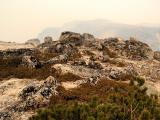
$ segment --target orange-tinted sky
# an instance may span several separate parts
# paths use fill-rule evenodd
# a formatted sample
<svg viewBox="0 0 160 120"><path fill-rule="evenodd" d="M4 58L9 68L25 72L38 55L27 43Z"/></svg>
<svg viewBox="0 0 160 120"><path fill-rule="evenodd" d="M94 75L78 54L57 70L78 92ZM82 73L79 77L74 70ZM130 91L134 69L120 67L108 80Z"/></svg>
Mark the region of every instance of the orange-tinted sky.
<svg viewBox="0 0 160 120"><path fill-rule="evenodd" d="M138 24L145 23L156 24L160 24L160 10L159 6L160 4L160 0L0 0L0 41L10 41L23 42L28 39L37 37L37 34L42 30L47 27L60 26L67 22L75 20L81 20L102 19L106 19L117 22L131 24Z"/></svg>

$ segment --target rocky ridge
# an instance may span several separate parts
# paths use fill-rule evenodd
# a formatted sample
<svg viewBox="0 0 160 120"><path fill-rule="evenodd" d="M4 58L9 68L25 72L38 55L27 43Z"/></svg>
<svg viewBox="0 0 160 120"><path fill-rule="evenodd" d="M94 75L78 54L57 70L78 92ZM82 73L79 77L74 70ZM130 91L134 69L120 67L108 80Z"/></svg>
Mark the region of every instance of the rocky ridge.
<svg viewBox="0 0 160 120"><path fill-rule="evenodd" d="M6 98L5 94L7 94L7 88L11 83L11 86L17 84L17 81L3 80L0 84L0 90L3 91L1 98L0 96L0 119L5 120L10 119L14 119L18 116L22 116L19 119L27 119L29 115L27 116L28 112L32 112L36 109L44 106L48 104L51 96L55 96L59 95L58 87L60 86L66 88L66 90L71 90L76 87L80 87L82 84L87 83L95 86L97 82L104 78L115 81L120 82L128 82L131 78L142 77L146 80L146 86L150 87L148 93L158 92L159 94L160 89L153 90L153 83L155 86L159 85L160 75L159 76L160 58L160 53L157 51L154 52L148 45L135 39L136 38L131 38L128 40L124 40L120 38L110 38L102 39L94 38L94 36L87 33L82 34L67 31L62 33L58 41L54 41L49 36L45 38L45 42L32 49L16 49L10 50L0 51L0 55L2 59L6 59L13 56L20 57L20 61L19 65L29 69L30 71L34 70L38 70L43 68L47 66L47 69L53 73L45 79L38 80L38 79L31 80L31 79L26 82L22 79L21 79L24 83L19 86L18 93L15 93L16 98L15 101L8 100L10 101L1 100L2 99ZM37 53L41 55L46 55L50 54L55 56L48 59L41 59L36 56ZM69 79L63 76L71 75ZM21 114L26 114L25 118ZM5 83L7 81L10 83ZM5 102L5 104L1 104Z"/></svg>

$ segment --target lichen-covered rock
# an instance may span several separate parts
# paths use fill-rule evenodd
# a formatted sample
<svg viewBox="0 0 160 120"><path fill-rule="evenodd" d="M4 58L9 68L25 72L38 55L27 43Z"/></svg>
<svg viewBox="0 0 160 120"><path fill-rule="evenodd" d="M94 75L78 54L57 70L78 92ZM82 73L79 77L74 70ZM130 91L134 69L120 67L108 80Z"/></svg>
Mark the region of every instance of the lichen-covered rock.
<svg viewBox="0 0 160 120"><path fill-rule="evenodd" d="M77 65L86 66L86 61L82 59L78 59L78 60L73 61L72 65Z"/></svg>
<svg viewBox="0 0 160 120"><path fill-rule="evenodd" d="M10 120L11 118L11 116L9 112L0 112L0 120Z"/></svg>
<svg viewBox="0 0 160 120"><path fill-rule="evenodd" d="M4 58L13 57L21 57L25 55L31 55L35 53L35 50L33 49L27 49L23 48L25 49L13 49L2 51L0 51L0 57Z"/></svg>
<svg viewBox="0 0 160 120"><path fill-rule="evenodd" d="M109 76L111 79L118 80L124 80L122 81L127 80L129 80L135 78L137 75L138 77L138 74L135 69L131 66L128 66L128 67L121 69L123 68L115 68L117 69L113 68L115 69L112 68L110 71Z"/></svg>
<svg viewBox="0 0 160 120"><path fill-rule="evenodd" d="M44 82L44 86L50 88L57 85L57 81L53 76L49 76Z"/></svg>
<svg viewBox="0 0 160 120"><path fill-rule="evenodd" d="M153 57L153 52L151 48L146 44L142 42L138 41L134 38L130 38L130 40L124 41L123 39L117 38L109 38L105 40L103 46L104 44L104 50L108 50L106 51L109 52L111 51L112 54L112 50L117 55L120 57L123 56L129 58L129 59L138 60L152 59Z"/></svg>
<svg viewBox="0 0 160 120"><path fill-rule="evenodd" d="M31 85L26 86L21 92L19 95L21 99L25 99L30 96L34 95L40 88L34 84L29 84Z"/></svg>
<svg viewBox="0 0 160 120"><path fill-rule="evenodd" d="M90 76L92 77L88 78L88 82L92 85L96 85L98 81L100 76Z"/></svg>
<svg viewBox="0 0 160 120"><path fill-rule="evenodd" d="M85 40L95 40L95 37L92 35L88 33L85 33L81 36L83 36Z"/></svg>
<svg viewBox="0 0 160 120"><path fill-rule="evenodd" d="M57 81L53 76L49 76L44 82L43 86L40 91L41 95L46 98L48 98L52 95L56 95L59 93L56 91L57 85L58 87L58 82Z"/></svg>
<svg viewBox="0 0 160 120"><path fill-rule="evenodd" d="M47 103L51 96L55 95L59 95L58 94L57 88L59 85L57 81L53 76L49 76L44 82L41 82L37 84L31 84L27 86L20 92L19 96L20 100L21 100L19 105L13 107L14 111L24 111L32 109L38 108L38 106L43 105Z"/></svg>
<svg viewBox="0 0 160 120"><path fill-rule="evenodd" d="M155 51L154 54L154 59L158 60L159 62L160 60L160 51Z"/></svg>
<svg viewBox="0 0 160 120"><path fill-rule="evenodd" d="M66 63L68 60L69 56L67 54L64 54L57 56L43 63L46 64L53 64Z"/></svg>
<svg viewBox="0 0 160 120"><path fill-rule="evenodd" d="M27 66L29 68L40 68L41 67L41 63L33 56L23 56L22 61L22 65Z"/></svg>
<svg viewBox="0 0 160 120"><path fill-rule="evenodd" d="M103 55L105 56L101 56L100 59L99 57L100 61L105 62L109 62L110 61L110 57L107 55Z"/></svg>
<svg viewBox="0 0 160 120"><path fill-rule="evenodd" d="M48 36L44 38L44 43L52 43L52 37Z"/></svg>
<svg viewBox="0 0 160 120"><path fill-rule="evenodd" d="M61 43L68 44L77 45L81 45L83 42L83 36L81 34L67 31L68 32L62 32L60 37L59 40Z"/></svg>
<svg viewBox="0 0 160 120"><path fill-rule="evenodd" d="M55 46L55 51L58 53L62 53L64 49L64 45L60 43L57 43Z"/></svg>
<svg viewBox="0 0 160 120"><path fill-rule="evenodd" d="M23 106L23 108L21 108L25 111L30 109L34 109L37 108L39 103L38 104L38 100L37 102L33 97L29 97L24 101Z"/></svg>
<svg viewBox="0 0 160 120"><path fill-rule="evenodd" d="M115 69L117 70L113 69L112 69L109 75L110 78L117 80L121 80L125 74L125 72L124 74L122 70Z"/></svg>
<svg viewBox="0 0 160 120"><path fill-rule="evenodd" d="M146 44L136 40L136 39L131 38L130 40L126 41L126 45L124 49L126 53L127 57L134 59L142 60L143 59L153 59L153 56L154 54L151 48Z"/></svg>

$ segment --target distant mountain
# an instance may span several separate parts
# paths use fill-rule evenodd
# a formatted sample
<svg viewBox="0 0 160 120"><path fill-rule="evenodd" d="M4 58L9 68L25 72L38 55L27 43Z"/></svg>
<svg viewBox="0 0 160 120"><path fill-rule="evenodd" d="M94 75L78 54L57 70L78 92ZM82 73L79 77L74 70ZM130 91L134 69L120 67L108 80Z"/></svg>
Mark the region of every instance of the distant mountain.
<svg viewBox="0 0 160 120"><path fill-rule="evenodd" d="M99 38L116 37L121 37L125 39L129 39L130 36L135 37L139 40L147 43L155 50L160 50L160 26L153 25L153 26L148 24L142 25L132 25L117 23L111 21L105 20L91 20L87 21L75 21L64 24L62 27L57 28L55 27L47 28L40 33L38 34L38 38L42 40L45 36L51 36L55 39L58 39L60 33L64 31L72 31L80 33L90 33Z"/></svg>

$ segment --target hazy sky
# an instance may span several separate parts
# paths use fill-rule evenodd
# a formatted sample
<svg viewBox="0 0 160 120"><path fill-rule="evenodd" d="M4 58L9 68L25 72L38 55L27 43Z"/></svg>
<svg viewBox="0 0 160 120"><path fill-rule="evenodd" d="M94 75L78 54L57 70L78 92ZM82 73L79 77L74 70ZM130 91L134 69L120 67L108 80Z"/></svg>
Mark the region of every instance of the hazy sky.
<svg viewBox="0 0 160 120"><path fill-rule="evenodd" d="M80 20L103 19L108 19L117 22L125 23L130 24L139 24L143 23L160 24L160 0L0 0L0 41L12 41L23 42L28 39L37 37L37 34L47 27L60 26L67 22L75 20Z"/></svg>

